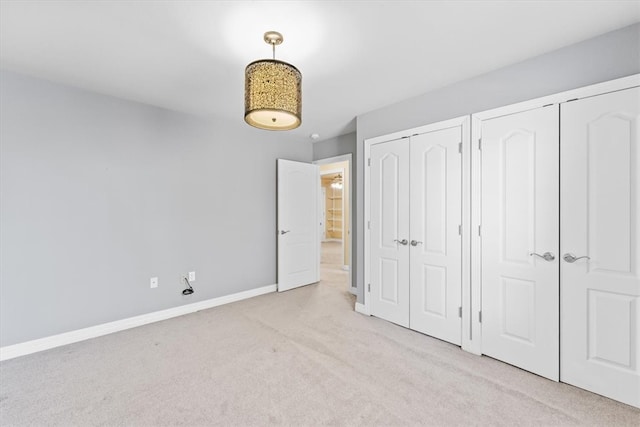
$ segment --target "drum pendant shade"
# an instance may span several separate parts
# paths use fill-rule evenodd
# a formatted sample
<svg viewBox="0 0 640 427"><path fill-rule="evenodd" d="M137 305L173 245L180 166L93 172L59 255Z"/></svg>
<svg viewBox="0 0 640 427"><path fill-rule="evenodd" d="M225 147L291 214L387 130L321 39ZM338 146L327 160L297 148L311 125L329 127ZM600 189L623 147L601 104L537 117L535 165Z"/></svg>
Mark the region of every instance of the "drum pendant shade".
<svg viewBox="0 0 640 427"><path fill-rule="evenodd" d="M294 66L285 62L273 59L264 59L252 62L245 68L245 121L250 125L261 129L272 130L290 130L299 127L301 123L301 89L302 77L300 71ZM282 43L282 36L274 32L267 32L264 37L266 42L272 45L275 59L275 45Z"/></svg>

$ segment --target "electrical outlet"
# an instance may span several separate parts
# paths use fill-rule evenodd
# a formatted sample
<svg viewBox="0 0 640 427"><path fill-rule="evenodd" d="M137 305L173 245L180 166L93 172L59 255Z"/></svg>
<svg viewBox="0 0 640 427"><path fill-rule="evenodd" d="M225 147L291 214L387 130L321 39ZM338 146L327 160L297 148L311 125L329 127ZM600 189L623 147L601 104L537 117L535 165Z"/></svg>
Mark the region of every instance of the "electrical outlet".
<svg viewBox="0 0 640 427"><path fill-rule="evenodd" d="M189 282L194 282L196 279L196 275L195 271L193 271L188 273L188 278Z"/></svg>
<svg viewBox="0 0 640 427"><path fill-rule="evenodd" d="M158 286L158 277L152 277L150 280L150 288L157 288Z"/></svg>

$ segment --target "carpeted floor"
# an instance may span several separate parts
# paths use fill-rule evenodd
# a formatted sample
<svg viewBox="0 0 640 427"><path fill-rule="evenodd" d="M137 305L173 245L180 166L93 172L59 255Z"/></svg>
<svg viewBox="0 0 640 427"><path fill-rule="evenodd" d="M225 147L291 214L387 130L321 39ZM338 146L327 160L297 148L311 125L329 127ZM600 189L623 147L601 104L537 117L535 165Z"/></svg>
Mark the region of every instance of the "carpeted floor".
<svg viewBox="0 0 640 427"><path fill-rule="evenodd" d="M353 311L354 297L347 291L346 273L323 258L322 282L280 294L275 293L0 363L0 425L123 425L132 426L155 425L433 425L587 425L616 426L640 424L639 410L570 386L547 380L489 358L473 356L457 347Z"/></svg>
<svg viewBox="0 0 640 427"><path fill-rule="evenodd" d="M344 286L344 289L348 289L348 285L349 273L343 270L343 264L342 243L338 241L328 241L322 243L321 256L321 282L330 282L335 286L339 287Z"/></svg>

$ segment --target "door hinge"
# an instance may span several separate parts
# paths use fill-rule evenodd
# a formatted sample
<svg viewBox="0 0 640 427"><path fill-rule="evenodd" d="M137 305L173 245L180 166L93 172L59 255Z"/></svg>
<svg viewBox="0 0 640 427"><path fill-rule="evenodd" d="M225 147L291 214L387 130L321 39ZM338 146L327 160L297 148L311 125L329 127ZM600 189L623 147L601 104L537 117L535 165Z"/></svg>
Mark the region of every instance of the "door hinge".
<svg viewBox="0 0 640 427"><path fill-rule="evenodd" d="M478 150L481 150L482 148L482 138L478 139Z"/></svg>
<svg viewBox="0 0 640 427"><path fill-rule="evenodd" d="M371 158L368 158L368 165L370 168L371 164Z"/></svg>
<svg viewBox="0 0 640 427"><path fill-rule="evenodd" d="M462 153L462 142L459 142L458 147L458 152L461 153Z"/></svg>
<svg viewBox="0 0 640 427"><path fill-rule="evenodd" d="M479 311L479 323L482 323L482 311Z"/></svg>
<svg viewBox="0 0 640 427"><path fill-rule="evenodd" d="M369 282L368 287L368 292L372 291L370 290L371 286Z"/></svg>
<svg viewBox="0 0 640 427"><path fill-rule="evenodd" d="M462 318L462 309L461 305L458 309L458 317L461 318Z"/></svg>
<svg viewBox="0 0 640 427"><path fill-rule="evenodd" d="M461 237L462 233L462 227L460 224L458 227L458 233Z"/></svg>
<svg viewBox="0 0 640 427"><path fill-rule="evenodd" d="M479 225L478 228L478 236L481 236L481 225Z"/></svg>

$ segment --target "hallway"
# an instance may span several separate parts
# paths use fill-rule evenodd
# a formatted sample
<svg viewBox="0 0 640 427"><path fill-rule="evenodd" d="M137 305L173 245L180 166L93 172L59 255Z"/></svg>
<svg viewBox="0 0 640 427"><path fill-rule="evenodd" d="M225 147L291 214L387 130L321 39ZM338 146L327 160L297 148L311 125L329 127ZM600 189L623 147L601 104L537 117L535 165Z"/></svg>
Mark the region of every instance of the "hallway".
<svg viewBox="0 0 640 427"><path fill-rule="evenodd" d="M339 241L327 241L321 243L321 252L320 275L321 283L337 287L349 293L349 272L344 270L342 261L343 257L342 252L342 243Z"/></svg>

